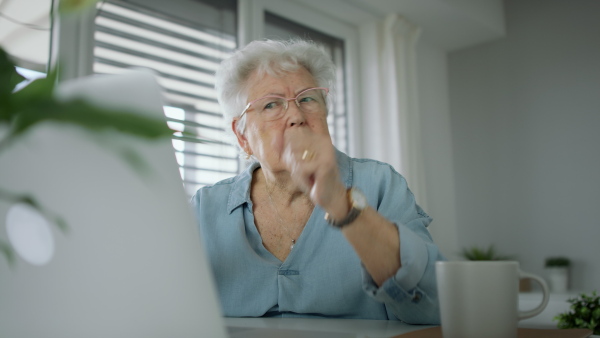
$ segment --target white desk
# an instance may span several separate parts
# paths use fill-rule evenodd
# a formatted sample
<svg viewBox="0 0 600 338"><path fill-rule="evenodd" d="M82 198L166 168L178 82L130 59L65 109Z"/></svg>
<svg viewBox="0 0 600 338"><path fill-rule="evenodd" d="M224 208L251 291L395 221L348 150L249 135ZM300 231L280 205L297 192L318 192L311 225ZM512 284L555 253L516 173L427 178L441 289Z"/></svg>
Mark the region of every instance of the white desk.
<svg viewBox="0 0 600 338"><path fill-rule="evenodd" d="M410 325L401 323L397 321L373 320L351 319L326 319L304 318L226 318L225 321L232 338L236 338L240 337L249 338L259 337L264 338L274 337L299 338L375 338L387 338L394 337L401 334L431 327L426 325Z"/></svg>
<svg viewBox="0 0 600 338"><path fill-rule="evenodd" d="M326 319L304 318L224 318L231 338L356 338L391 338L406 333L432 327L428 325L410 325L401 323L397 321L373 320L347 319ZM533 328L546 329L556 329L552 327L534 325ZM531 325L519 325L519 327L531 328ZM600 338L600 336L593 335L589 338Z"/></svg>

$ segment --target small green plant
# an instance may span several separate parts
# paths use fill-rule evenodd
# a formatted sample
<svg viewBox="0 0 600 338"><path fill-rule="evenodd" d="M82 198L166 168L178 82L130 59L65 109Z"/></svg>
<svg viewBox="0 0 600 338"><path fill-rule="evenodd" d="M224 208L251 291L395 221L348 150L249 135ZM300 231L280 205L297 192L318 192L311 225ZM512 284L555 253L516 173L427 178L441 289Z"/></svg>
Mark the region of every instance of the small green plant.
<svg viewBox="0 0 600 338"><path fill-rule="evenodd" d="M487 249L474 246L470 248L466 248L462 251L462 255L465 259L473 261L483 261L506 260L510 260L513 258L509 256L499 255L496 251L492 244Z"/></svg>
<svg viewBox="0 0 600 338"><path fill-rule="evenodd" d="M550 257L545 260L545 267L569 267L570 265L570 261L568 258L564 257Z"/></svg>
<svg viewBox="0 0 600 338"><path fill-rule="evenodd" d="M557 327L561 329L578 328L591 329L594 335L600 335L600 296L597 295L596 291L593 291L591 295L589 296L584 293L581 294L579 298L572 298L567 301L571 304L570 311L560 314L552 319L558 322Z"/></svg>

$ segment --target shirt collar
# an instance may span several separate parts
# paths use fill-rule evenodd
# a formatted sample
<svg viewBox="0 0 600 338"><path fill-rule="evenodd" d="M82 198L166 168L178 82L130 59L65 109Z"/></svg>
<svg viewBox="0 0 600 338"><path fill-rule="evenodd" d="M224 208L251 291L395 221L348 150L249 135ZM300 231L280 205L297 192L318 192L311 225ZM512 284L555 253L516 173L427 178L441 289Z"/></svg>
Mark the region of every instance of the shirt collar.
<svg viewBox="0 0 600 338"><path fill-rule="evenodd" d="M253 171L260 167L260 162L254 161L241 173L235 179L229 196L227 208L229 214L236 208L246 203L251 203L250 194ZM340 173L340 177L344 183L348 188L352 186L352 173L351 158L339 150L335 149L336 155L336 159Z"/></svg>
<svg viewBox="0 0 600 338"><path fill-rule="evenodd" d="M260 162L254 161L241 173L237 176L233 183L228 200L227 210L229 214L236 208L245 203L250 203L250 190L253 172L260 166Z"/></svg>

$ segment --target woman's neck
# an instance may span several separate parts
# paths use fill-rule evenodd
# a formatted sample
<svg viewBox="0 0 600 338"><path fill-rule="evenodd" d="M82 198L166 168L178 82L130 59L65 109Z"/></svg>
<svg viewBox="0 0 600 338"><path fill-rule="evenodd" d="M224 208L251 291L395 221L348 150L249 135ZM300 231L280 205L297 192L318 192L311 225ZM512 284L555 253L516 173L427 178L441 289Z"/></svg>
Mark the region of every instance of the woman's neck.
<svg viewBox="0 0 600 338"><path fill-rule="evenodd" d="M254 180L256 184L263 187L274 200L285 202L285 205L290 205L296 201L301 200L308 200L308 197L296 186L288 172L284 172L274 173L262 168L260 168L254 172Z"/></svg>

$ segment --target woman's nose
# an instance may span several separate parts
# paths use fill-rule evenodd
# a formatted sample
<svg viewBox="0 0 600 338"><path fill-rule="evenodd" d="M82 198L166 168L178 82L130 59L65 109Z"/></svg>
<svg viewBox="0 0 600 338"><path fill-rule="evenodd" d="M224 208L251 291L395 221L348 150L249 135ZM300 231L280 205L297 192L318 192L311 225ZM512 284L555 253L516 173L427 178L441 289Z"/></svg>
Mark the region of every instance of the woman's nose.
<svg viewBox="0 0 600 338"><path fill-rule="evenodd" d="M302 125L306 123L305 119L304 112L301 110L299 105L296 100L289 100L288 103L287 111L286 113L288 120L287 122L289 126L293 126Z"/></svg>

